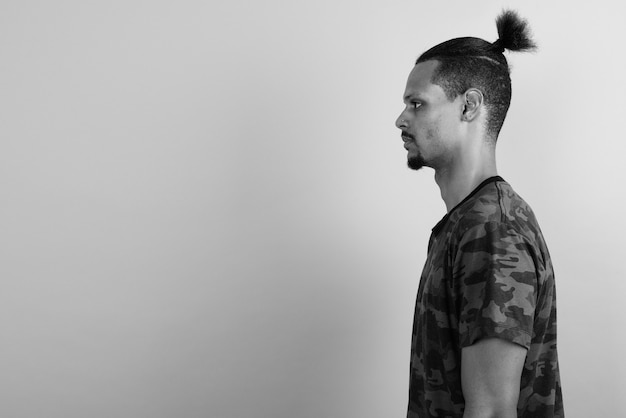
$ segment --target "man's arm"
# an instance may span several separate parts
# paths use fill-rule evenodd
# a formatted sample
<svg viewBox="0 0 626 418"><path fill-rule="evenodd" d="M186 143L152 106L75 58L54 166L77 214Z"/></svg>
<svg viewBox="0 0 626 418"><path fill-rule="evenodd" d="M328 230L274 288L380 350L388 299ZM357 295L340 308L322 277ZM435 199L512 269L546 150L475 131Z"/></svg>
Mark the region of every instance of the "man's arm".
<svg viewBox="0 0 626 418"><path fill-rule="evenodd" d="M479 341L472 345L462 349L461 377L462 389L465 400L465 410L463 418L516 418L521 376L524 365L527 350L521 346L499 338L488 338Z"/></svg>

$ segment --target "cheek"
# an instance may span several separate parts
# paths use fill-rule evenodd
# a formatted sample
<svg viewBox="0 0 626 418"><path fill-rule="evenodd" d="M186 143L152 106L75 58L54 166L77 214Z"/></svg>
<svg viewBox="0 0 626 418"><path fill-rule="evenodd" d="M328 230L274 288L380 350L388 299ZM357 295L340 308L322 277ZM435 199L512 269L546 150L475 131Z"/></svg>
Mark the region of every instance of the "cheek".
<svg viewBox="0 0 626 418"><path fill-rule="evenodd" d="M430 143L437 143L441 133L440 128L437 124L432 124L434 125L429 126L426 131L425 134L425 139Z"/></svg>
<svg viewBox="0 0 626 418"><path fill-rule="evenodd" d="M429 125L428 134L429 139L434 140L441 144L446 143L456 136L456 131L455 133L456 126L452 120L450 115L441 114Z"/></svg>
<svg viewBox="0 0 626 418"><path fill-rule="evenodd" d="M437 121L437 125L438 125L442 133L450 133L455 131L457 127L459 121L459 117L456 113L456 109L447 109L445 113L442 113L439 117Z"/></svg>

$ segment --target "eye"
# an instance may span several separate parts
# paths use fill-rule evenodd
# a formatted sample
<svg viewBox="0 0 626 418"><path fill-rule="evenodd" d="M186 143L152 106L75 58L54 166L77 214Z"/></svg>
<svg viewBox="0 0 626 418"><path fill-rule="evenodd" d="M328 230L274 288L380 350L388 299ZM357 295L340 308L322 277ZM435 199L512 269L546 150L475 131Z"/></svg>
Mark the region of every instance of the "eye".
<svg viewBox="0 0 626 418"><path fill-rule="evenodd" d="M421 103L419 102L411 102L411 107L416 110L417 108L421 106Z"/></svg>

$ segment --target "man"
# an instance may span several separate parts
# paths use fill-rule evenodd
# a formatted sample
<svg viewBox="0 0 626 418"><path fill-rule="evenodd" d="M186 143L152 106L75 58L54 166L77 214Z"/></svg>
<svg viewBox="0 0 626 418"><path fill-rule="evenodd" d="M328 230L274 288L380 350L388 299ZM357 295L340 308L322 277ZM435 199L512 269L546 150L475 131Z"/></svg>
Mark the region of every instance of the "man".
<svg viewBox="0 0 626 418"><path fill-rule="evenodd" d="M448 213L433 229L417 296L412 341L408 418L445 417L480 418L487 417L564 417L556 345L556 306L553 269L547 247L532 210L496 172L495 145L510 103L511 87L508 64L503 54L505 49L522 51L536 48L529 36L526 23L513 12L506 11L496 20L499 38L494 44L477 38L457 38L442 43L421 54L409 76L404 97L405 107L395 124L401 130L410 168L432 167Z"/></svg>

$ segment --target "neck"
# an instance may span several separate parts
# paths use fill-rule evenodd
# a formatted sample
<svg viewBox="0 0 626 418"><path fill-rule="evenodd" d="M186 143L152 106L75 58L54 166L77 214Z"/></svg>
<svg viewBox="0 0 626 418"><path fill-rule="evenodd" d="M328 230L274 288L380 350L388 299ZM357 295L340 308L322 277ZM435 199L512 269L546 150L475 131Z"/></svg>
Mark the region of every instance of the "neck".
<svg viewBox="0 0 626 418"><path fill-rule="evenodd" d="M462 158L453 161L445 167L436 169L435 172L435 180L440 189L442 198L446 206L447 212L449 212L466 197L481 183L488 178L497 175L497 171L495 159L495 147L487 147L473 154L469 153L464 153Z"/></svg>

